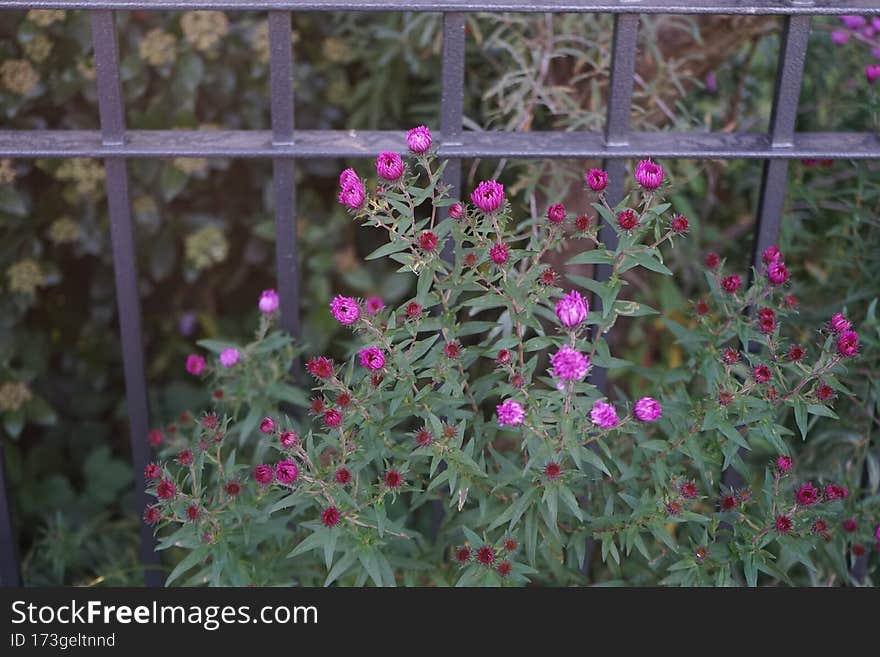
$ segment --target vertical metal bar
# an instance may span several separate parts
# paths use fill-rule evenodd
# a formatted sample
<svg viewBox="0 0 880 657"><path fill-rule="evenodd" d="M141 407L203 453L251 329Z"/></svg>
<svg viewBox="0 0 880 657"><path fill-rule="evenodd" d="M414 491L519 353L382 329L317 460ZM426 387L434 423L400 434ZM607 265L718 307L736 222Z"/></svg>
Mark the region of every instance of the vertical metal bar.
<svg viewBox="0 0 880 657"><path fill-rule="evenodd" d="M443 145L458 145L462 144L465 59L465 13L450 12L443 15L443 33L441 79L441 150ZM454 195L463 200L464 194L461 188L462 176L462 163L460 158L453 158L448 160L442 179L444 184L454 190ZM447 242L441 255L446 261L451 261L453 257L451 242ZM448 211L443 211L443 218L448 217Z"/></svg>
<svg viewBox="0 0 880 657"><path fill-rule="evenodd" d="M6 481L4 453L5 444L0 440L0 586L7 587L21 587L21 577L17 546L11 516L11 508Z"/></svg>
<svg viewBox="0 0 880 657"><path fill-rule="evenodd" d="M149 424L149 410L143 359L143 344L136 261L129 196L126 163L122 157L107 157L105 161L107 198L110 218L115 284L121 336L124 372L132 454L136 485L137 517L151 501L141 483L145 467L152 458L146 438ZM105 146L118 146L124 144L125 128L119 69L119 58L113 11L97 10L91 12L92 37L95 59L102 140ZM162 582L161 572L157 568L159 561L152 528L141 521L141 557L145 567L145 582L147 586L160 586Z"/></svg>
<svg viewBox="0 0 880 657"><path fill-rule="evenodd" d="M791 16L784 19L773 106L769 126L769 137L772 148L792 148L810 28L810 16ZM788 166L788 159L764 160L752 253L752 264L755 271L760 269L763 251L778 241L785 197ZM722 480L725 485L732 488L742 487L745 483L742 475L730 466L723 474ZM751 314L755 310L751 308L747 311ZM748 350L752 345L745 345Z"/></svg>
<svg viewBox="0 0 880 657"><path fill-rule="evenodd" d="M289 157L275 157L273 161L273 178L276 238L276 264L281 314L281 328L297 337L300 332L300 310L296 218L295 160ZM273 146L291 145L293 141L294 111L292 32L291 27L291 13L286 11L269 11L271 122L272 126Z"/></svg>
<svg viewBox="0 0 880 657"><path fill-rule="evenodd" d="M632 101L638 38L639 14L615 14L607 114L605 132L605 141L608 146L624 146L628 144L631 124ZM623 199L627 172L625 158L615 158L604 161L604 167L608 174L609 181L605 193L608 204L613 207ZM614 227L603 223L599 235L600 241L609 249L617 248L618 240ZM602 391L606 389L607 373L605 368L593 367L589 380ZM588 534L582 571L586 577L590 577L591 557L594 541ZM595 267L595 279L601 281L608 280L612 269L611 265L601 264ZM601 308L601 299L595 293L592 297L592 307ZM593 339L601 337L594 334Z"/></svg>

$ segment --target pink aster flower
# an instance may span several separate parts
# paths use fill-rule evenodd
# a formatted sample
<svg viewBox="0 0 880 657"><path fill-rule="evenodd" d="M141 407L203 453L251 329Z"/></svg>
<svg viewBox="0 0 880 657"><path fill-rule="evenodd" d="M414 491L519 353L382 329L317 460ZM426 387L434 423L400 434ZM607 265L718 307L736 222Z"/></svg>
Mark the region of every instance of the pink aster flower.
<svg viewBox="0 0 880 657"><path fill-rule="evenodd" d="M422 125L412 129L408 132L406 140L408 148L414 153L419 154L426 152L430 147L432 143L432 138L430 130L426 127Z"/></svg>
<svg viewBox="0 0 880 657"><path fill-rule="evenodd" d="M274 478L274 472L271 466L263 464L255 467L253 471L253 478L262 486L270 484Z"/></svg>
<svg viewBox="0 0 880 657"><path fill-rule="evenodd" d="M260 312L267 314L271 314L277 311L279 307L279 298L277 292L273 289L268 289L261 292L258 304Z"/></svg>
<svg viewBox="0 0 880 657"><path fill-rule="evenodd" d="M335 427L340 425L342 421L342 416L340 412L335 409L328 409L324 411L323 418L324 424L328 427Z"/></svg>
<svg viewBox="0 0 880 657"><path fill-rule="evenodd" d="M565 344L551 357L552 373L553 376L562 380L580 381L584 379L590 367L590 361L587 356Z"/></svg>
<svg viewBox="0 0 880 657"><path fill-rule="evenodd" d="M808 506L817 502L819 493L818 489L814 487L811 481L802 485L796 492L796 497L798 504Z"/></svg>
<svg viewBox="0 0 880 657"><path fill-rule="evenodd" d="M262 433L273 433L276 427L275 423L273 419L269 417L266 417L262 420L259 428Z"/></svg>
<svg viewBox="0 0 880 657"><path fill-rule="evenodd" d="M509 426L517 426L523 423L525 416L524 408L518 402L511 400L506 400L501 404L496 406L496 410L498 418L498 423L500 427Z"/></svg>
<svg viewBox="0 0 880 657"><path fill-rule="evenodd" d="M790 274L785 265L785 263L780 260L770 264L767 270L767 276L770 282L774 285L780 285L785 283L790 278Z"/></svg>
<svg viewBox="0 0 880 657"><path fill-rule="evenodd" d="M379 177L387 181L392 182L396 181L403 175L403 162L401 158L397 153L389 151L380 152L376 160L376 170Z"/></svg>
<svg viewBox="0 0 880 657"><path fill-rule="evenodd" d="M456 202L449 206L448 211L449 217L455 220L460 219L463 215L463 207L460 202Z"/></svg>
<svg viewBox="0 0 880 657"><path fill-rule="evenodd" d="M869 84L875 83L880 77L880 64L875 64L871 65L866 65L864 70L866 78Z"/></svg>
<svg viewBox="0 0 880 657"><path fill-rule="evenodd" d="M788 516L784 515L779 515L775 521L775 525L778 532L782 533L786 533L790 532L793 528L793 522Z"/></svg>
<svg viewBox="0 0 880 657"><path fill-rule="evenodd" d="M204 357L196 354L191 354L187 356L186 365L186 371L190 374L196 376L200 375L204 371L206 364Z"/></svg>
<svg viewBox="0 0 880 657"><path fill-rule="evenodd" d="M350 325L356 322L360 316L360 309L356 300L350 297L346 297L341 295L337 295L330 304L331 312L335 319L342 324L346 325Z"/></svg>
<svg viewBox="0 0 880 657"><path fill-rule="evenodd" d="M479 209L488 214L496 211L502 206L505 198L504 189L503 185L494 180L480 182L471 195L471 200Z"/></svg>
<svg viewBox="0 0 880 657"><path fill-rule="evenodd" d="M546 212L547 217L553 224L560 224L564 222L566 214L565 206L560 203L549 206Z"/></svg>
<svg viewBox="0 0 880 657"><path fill-rule="evenodd" d="M585 176L586 181L591 190L597 192L603 191L606 187L608 182L608 175L606 171L599 169L591 169Z"/></svg>
<svg viewBox="0 0 880 657"><path fill-rule="evenodd" d="M333 374L333 362L329 359L323 356L315 358L309 359L306 364L306 368L309 373L318 378L325 379L331 377Z"/></svg>
<svg viewBox="0 0 880 657"><path fill-rule="evenodd" d="M587 318L589 310L589 305L586 299L576 290L573 290L562 297L557 303L555 309L557 317L562 324L568 328L572 328L584 322Z"/></svg>
<svg viewBox="0 0 880 657"><path fill-rule="evenodd" d="M634 414L637 419L643 422L647 422L654 421L661 417L662 413L662 409L659 403L654 399L650 397L645 397L638 400L634 407Z"/></svg>
<svg viewBox="0 0 880 657"><path fill-rule="evenodd" d="M851 330L851 324L842 313L835 313L832 317L829 323L831 329L834 333L841 334Z"/></svg>
<svg viewBox="0 0 880 657"><path fill-rule="evenodd" d="M792 470L793 464L791 457L783 455L781 455L776 458L775 462L775 466L778 472L782 474L788 473Z"/></svg>
<svg viewBox="0 0 880 657"><path fill-rule="evenodd" d="M825 500L846 499L848 496L849 490L844 486L833 482L826 485L824 490Z"/></svg>
<svg viewBox="0 0 880 657"><path fill-rule="evenodd" d="M385 364L385 356L383 351L377 346L370 346L361 350L359 353L360 362L362 366L370 370L378 370L383 368Z"/></svg>
<svg viewBox="0 0 880 657"><path fill-rule="evenodd" d="M491 260L498 265L502 265L507 262L509 255L507 247L504 243L498 242L491 247L489 252Z"/></svg>
<svg viewBox="0 0 880 657"><path fill-rule="evenodd" d="M841 29L836 29L831 32L831 38L832 42L836 45L844 45L848 41L850 37L850 33L848 31Z"/></svg>
<svg viewBox="0 0 880 657"><path fill-rule="evenodd" d="M282 446L288 448L295 446L299 443L299 438L297 434L293 431L288 430L281 433L279 437L279 441Z"/></svg>
<svg viewBox="0 0 880 657"><path fill-rule="evenodd" d="M857 15L841 15L839 18L840 22L848 29L853 30L857 30L866 25L867 21L863 16Z"/></svg>
<svg viewBox="0 0 880 657"><path fill-rule="evenodd" d="M291 460L286 460L277 463L275 467L275 476L278 481L283 484L291 484L296 481L298 474L298 466Z"/></svg>
<svg viewBox="0 0 880 657"><path fill-rule="evenodd" d="M380 297L376 296L371 296L366 300L365 305L366 312L369 314L374 315L381 311L385 306L384 302Z"/></svg>
<svg viewBox="0 0 880 657"><path fill-rule="evenodd" d="M590 413L591 422L603 429L609 429L619 424L619 420L614 406L600 400L596 401Z"/></svg>
<svg viewBox="0 0 880 657"><path fill-rule="evenodd" d="M651 191L656 190L662 183L664 176L663 170L660 166L648 159L639 162L634 174L637 181L644 189Z"/></svg>
<svg viewBox="0 0 880 657"><path fill-rule="evenodd" d="M343 171L340 175L339 181L340 185L340 191L338 197L340 203L352 209L357 210L363 205L366 195L365 188L362 182L353 169L350 168Z"/></svg>
<svg viewBox="0 0 880 657"><path fill-rule="evenodd" d="M778 261L782 258L782 254L780 250L777 245L773 245L764 250L762 257L765 264L771 264Z"/></svg>
<svg viewBox="0 0 880 657"><path fill-rule="evenodd" d="M845 357L852 357L857 355L860 347L861 346L858 340L858 335L855 331L846 331L839 337L837 345L839 354Z"/></svg>
<svg viewBox="0 0 880 657"><path fill-rule="evenodd" d="M741 284L741 280L739 276L735 274L727 276L723 279L721 284L723 289L729 293L735 293L739 288Z"/></svg>
<svg viewBox="0 0 880 657"><path fill-rule="evenodd" d="M227 368L232 367L238 363L240 359L240 352L234 348L229 348L222 351L219 358L222 365Z"/></svg>

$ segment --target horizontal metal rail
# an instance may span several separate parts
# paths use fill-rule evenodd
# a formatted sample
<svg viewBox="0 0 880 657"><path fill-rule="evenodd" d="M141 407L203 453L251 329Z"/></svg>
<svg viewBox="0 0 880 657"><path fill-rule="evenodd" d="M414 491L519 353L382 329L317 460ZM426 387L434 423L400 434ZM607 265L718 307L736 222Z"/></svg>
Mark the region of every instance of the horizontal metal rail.
<svg viewBox="0 0 880 657"><path fill-rule="evenodd" d="M3 0L1 8L11 8L153 10L261 10L330 11L480 12L627 13L761 15L807 15L880 14L880 6L876 0L766 0L755 2L732 0L672 0L665 2L658 0L410 0L404 2L392 0Z"/></svg>
<svg viewBox="0 0 880 657"><path fill-rule="evenodd" d="M615 159L647 156L678 159L880 159L880 133L817 132L795 133L791 146L775 146L769 135L762 133L683 132L629 132L626 144L608 146L604 134L596 132L466 132L456 136L456 143L445 143L442 134L437 134L441 156L447 158L600 158ZM194 157L247 158L347 158L372 157L382 150L406 150L404 131L326 131L294 130L292 143L273 143L272 131L244 130L130 130L125 132L125 144L109 146L102 143L100 132L89 130L0 130L0 157L41 158L98 157L114 156L132 158Z"/></svg>

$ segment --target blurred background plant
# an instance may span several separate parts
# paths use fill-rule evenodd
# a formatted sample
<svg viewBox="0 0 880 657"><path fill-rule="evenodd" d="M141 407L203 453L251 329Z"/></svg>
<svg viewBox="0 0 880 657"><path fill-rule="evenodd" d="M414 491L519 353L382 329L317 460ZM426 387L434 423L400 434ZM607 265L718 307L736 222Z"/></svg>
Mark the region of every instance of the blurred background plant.
<svg viewBox="0 0 880 657"><path fill-rule="evenodd" d="M25 573L29 584L139 582L125 411L102 163L95 160L0 160L0 425ZM182 366L193 341L241 333L256 291L275 285L270 164L261 160L173 159L130 162L150 394L154 417L167 419L202 401ZM803 450L819 472L851 450L863 450L874 490L877 482L878 353L873 299L877 297L877 172L870 164L794 163L782 243L794 272L802 312L818 319L842 299L864 338L864 371L847 383L857 400L839 428L814 432ZM268 22L259 12L132 12L118 13L127 122L134 129L268 129ZM438 14L297 14L294 19L297 121L300 128L395 129L423 123L437 127L442 20ZM467 25L466 128L477 130L595 130L603 128L612 22L610 15L469 15ZM768 121L779 43L777 18L642 16L632 123L641 130L690 129L764 131ZM87 14L53 11L4 11L0 27L0 123L7 129L96 129L97 103ZM334 202L339 161L313 160L297 164L304 340L313 351L332 353L338 330L325 308L332 291L379 295L392 303L406 296L410 281L360 257L376 248L378 236L354 226ZM674 206L695 219L692 238L676 248L667 262L677 275L652 288L633 275L629 288L643 301L681 324L689 321L702 274L698 266L707 250L718 251L745 272L761 166L752 161L664 162L678 188ZM865 65L878 63L864 25L851 28L837 19L816 18L807 61L799 130L876 130L877 86L867 83ZM577 172L597 163L549 161L465 162L465 189L494 174L502 178L518 213L542 214L548 202L563 202L574 211L588 209ZM660 320L620 321L611 348L642 367L612 373L611 383L633 396L646 385L645 370L666 365L668 377L683 360L682 351ZM842 29L851 34L844 44L833 32Z"/></svg>

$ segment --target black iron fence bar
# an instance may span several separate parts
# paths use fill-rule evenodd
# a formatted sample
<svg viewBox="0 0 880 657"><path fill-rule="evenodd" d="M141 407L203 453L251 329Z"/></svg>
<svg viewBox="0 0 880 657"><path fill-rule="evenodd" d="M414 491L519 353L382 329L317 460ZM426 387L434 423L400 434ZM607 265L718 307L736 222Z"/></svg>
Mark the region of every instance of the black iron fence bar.
<svg viewBox="0 0 880 657"><path fill-rule="evenodd" d="M9 491L6 481L6 473L4 459L4 444L0 439L0 586L9 587L18 587L22 584L18 555L17 544L13 527Z"/></svg>
<svg viewBox="0 0 880 657"><path fill-rule="evenodd" d="M273 158L273 174L275 225L277 286L280 301L281 327L291 335L298 336L300 332L299 311L299 290L296 217L295 160L288 156ZM269 16L270 73L272 143L274 148L294 145L294 118L293 65L291 14L285 11L270 11Z"/></svg>
<svg viewBox="0 0 880 657"><path fill-rule="evenodd" d="M465 38L466 30L465 15L461 13L445 13L443 19L443 36L442 47L440 136L441 152L447 152L453 147L462 147L465 61ZM449 158L442 181L460 195L462 162L460 156ZM445 211L443 216L449 216Z"/></svg>
<svg viewBox="0 0 880 657"><path fill-rule="evenodd" d="M880 7L875 0L700 0L572 0L408 0L404 3L400 0L4 0L4 8L40 9L191 10L278 10L307 11L365 11L461 12L586 13L628 13L758 15L809 15L880 14Z"/></svg>
<svg viewBox="0 0 880 657"><path fill-rule="evenodd" d="M116 296L120 327L127 407L135 482L142 482L145 468L151 457L147 440L149 413L143 358L143 346L136 260L128 186L127 163L125 159L109 154L105 159L106 186L110 221ZM92 35L98 91L100 125L103 145L111 151L123 143L125 134L118 51L113 12L101 10L91 13ZM161 585L154 535L147 523L141 522L141 557L145 570L145 584ZM135 484L136 517L140 516L151 501L143 485Z"/></svg>
<svg viewBox="0 0 880 657"><path fill-rule="evenodd" d="M800 132L795 134L792 148L773 147L770 135L761 133L683 132L629 132L627 145L607 146L603 133L578 131L566 132L535 131L531 132L463 131L460 145L445 142L443 133L435 133L442 158L481 158L630 159L648 156L669 159L731 159L786 160L807 158L822 159L880 159L880 132ZM110 147L103 144L98 130L0 130L0 157L29 158L115 157L138 158L207 157L230 158L369 158L384 150L406 151L405 132L399 131L294 130L294 143L273 145L272 131L248 130L126 130L124 145Z"/></svg>

